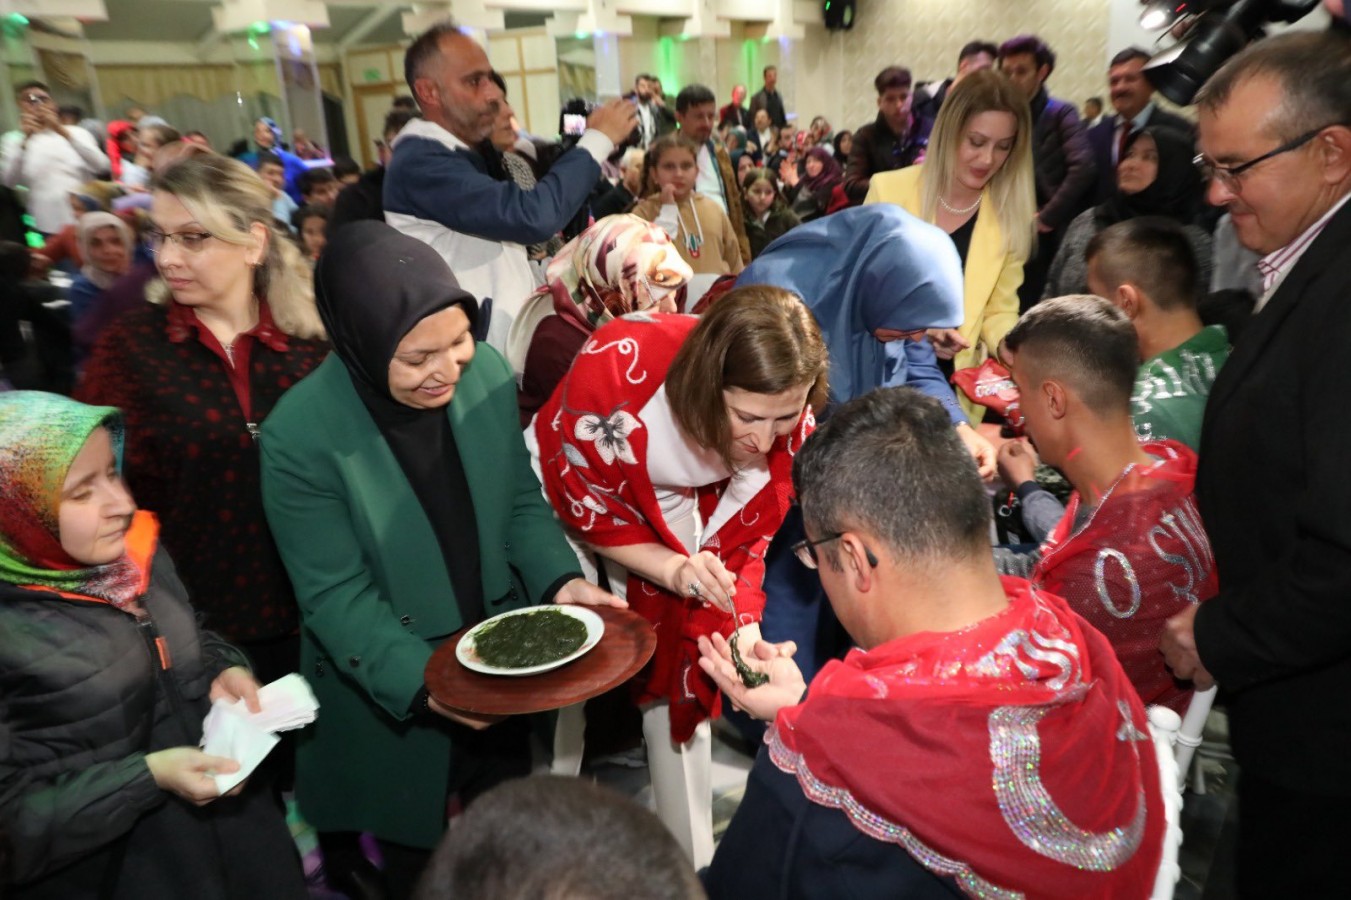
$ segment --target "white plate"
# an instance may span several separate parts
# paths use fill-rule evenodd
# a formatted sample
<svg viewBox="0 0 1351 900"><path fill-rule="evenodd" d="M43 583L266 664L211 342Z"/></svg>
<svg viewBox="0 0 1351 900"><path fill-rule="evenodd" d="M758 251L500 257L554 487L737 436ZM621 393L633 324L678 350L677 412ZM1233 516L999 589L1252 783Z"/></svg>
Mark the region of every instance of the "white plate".
<svg viewBox="0 0 1351 900"><path fill-rule="evenodd" d="M492 675L521 676L543 673L560 667L580 657L592 649L600 640L604 632L604 622L597 614L586 608L573 605L547 605L511 611L493 617L478 624L463 637L456 648L457 660L467 668L480 673ZM527 615L547 609L556 610L582 622L586 626L587 636L581 647L571 654L555 661L534 666L515 668L506 668L487 665L479 660L475 646L475 637L488 625L512 616Z"/></svg>

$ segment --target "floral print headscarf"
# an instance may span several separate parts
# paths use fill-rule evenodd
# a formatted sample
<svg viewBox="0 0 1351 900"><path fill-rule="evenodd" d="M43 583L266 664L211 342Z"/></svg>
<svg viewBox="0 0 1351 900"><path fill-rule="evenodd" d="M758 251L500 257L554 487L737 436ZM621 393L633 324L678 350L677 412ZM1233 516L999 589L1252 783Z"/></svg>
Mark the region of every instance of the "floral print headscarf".
<svg viewBox="0 0 1351 900"><path fill-rule="evenodd" d="M545 288L553 295L555 311L588 333L611 319L633 312L648 310L669 296L678 310L684 305L686 285L693 273L688 264L683 261L663 229L634 215L614 215L601 219L564 246L549 264Z"/></svg>

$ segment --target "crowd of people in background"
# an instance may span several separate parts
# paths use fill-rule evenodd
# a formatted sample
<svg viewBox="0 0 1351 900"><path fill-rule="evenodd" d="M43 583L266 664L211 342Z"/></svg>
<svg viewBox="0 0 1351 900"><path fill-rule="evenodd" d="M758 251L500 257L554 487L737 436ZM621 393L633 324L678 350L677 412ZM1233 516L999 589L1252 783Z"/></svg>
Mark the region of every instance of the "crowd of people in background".
<svg viewBox="0 0 1351 900"><path fill-rule="evenodd" d="M1344 34L1293 33L1254 42L1211 76L1188 113L1166 109L1143 72L1149 53L1125 47L1103 72L1108 94L1078 105L1051 92L1057 53L1035 34L965 43L951 77L921 85L901 60L875 75L876 117L849 129L793 109L770 65L758 91L636 76L631 93L561 117L557 140L525 133L483 47L449 22L417 36L404 55L408 92L386 114L370 170L263 116L229 149L136 107L103 126L32 80L17 86L18 124L0 148L0 893L21 897L303 897L305 880L283 823L283 797L317 830L327 885L352 897L507 897L494 864L596 897L1150 896L1169 837L1147 706L1180 711L1218 682L1241 768L1237 875L1242 896L1333 896L1351 786L1343 689L1351 685L1351 510L1333 401L1351 381L1350 269L1338 261L1351 236L1351 45ZM568 779L529 779L532 723L443 706L423 679L428 658L450 634L501 612L544 602L632 609L658 630L656 657L633 682L657 818ZM197 746L211 700L259 704L258 685L299 670L314 686L321 718L224 797L213 779L236 765ZM713 842L710 721L724 714L762 746L725 839ZM608 888L578 874L584 836L607 848ZM577 708L559 715L555 748L583 732Z"/></svg>

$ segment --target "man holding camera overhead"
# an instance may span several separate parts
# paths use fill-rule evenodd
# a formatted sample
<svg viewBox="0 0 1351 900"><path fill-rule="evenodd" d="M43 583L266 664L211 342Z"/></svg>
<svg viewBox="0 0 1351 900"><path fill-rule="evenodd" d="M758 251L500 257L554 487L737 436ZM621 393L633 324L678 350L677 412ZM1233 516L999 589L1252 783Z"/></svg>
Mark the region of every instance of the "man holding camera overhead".
<svg viewBox="0 0 1351 900"><path fill-rule="evenodd" d="M76 220L67 195L84 183L108 171L109 161L92 136L81 127L61 125L58 109L45 84L34 80L18 86L16 98L20 113L20 130L5 135L0 150L0 178L7 187L25 186L28 190L27 204L37 230L46 236L51 236Z"/></svg>
<svg viewBox="0 0 1351 900"><path fill-rule="evenodd" d="M408 123L395 139L383 190L385 221L400 231L431 245L446 260L462 287L480 300L480 322L491 307L485 340L504 352L512 318L536 287L524 245L547 240L573 219L600 177L600 163L636 128L634 105L624 100L612 100L589 114L586 130L574 148L560 155L532 191L491 177L484 159L473 148L490 135L504 94L492 79L492 67L483 48L448 22L432 26L406 50L404 75L425 117Z"/></svg>

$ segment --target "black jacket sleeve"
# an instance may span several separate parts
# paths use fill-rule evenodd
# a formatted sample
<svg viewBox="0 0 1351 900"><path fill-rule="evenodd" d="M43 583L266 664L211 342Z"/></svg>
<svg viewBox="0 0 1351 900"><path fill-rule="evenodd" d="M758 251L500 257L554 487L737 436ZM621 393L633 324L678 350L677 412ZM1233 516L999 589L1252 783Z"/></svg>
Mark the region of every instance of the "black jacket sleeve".
<svg viewBox="0 0 1351 900"><path fill-rule="evenodd" d="M1071 104L1057 102L1055 107L1047 111L1046 115L1054 115L1054 126L1064 157L1065 175L1038 213L1042 224L1053 229L1060 229L1081 211L1085 199L1094 184L1096 176L1096 165L1092 148L1076 112Z"/></svg>

